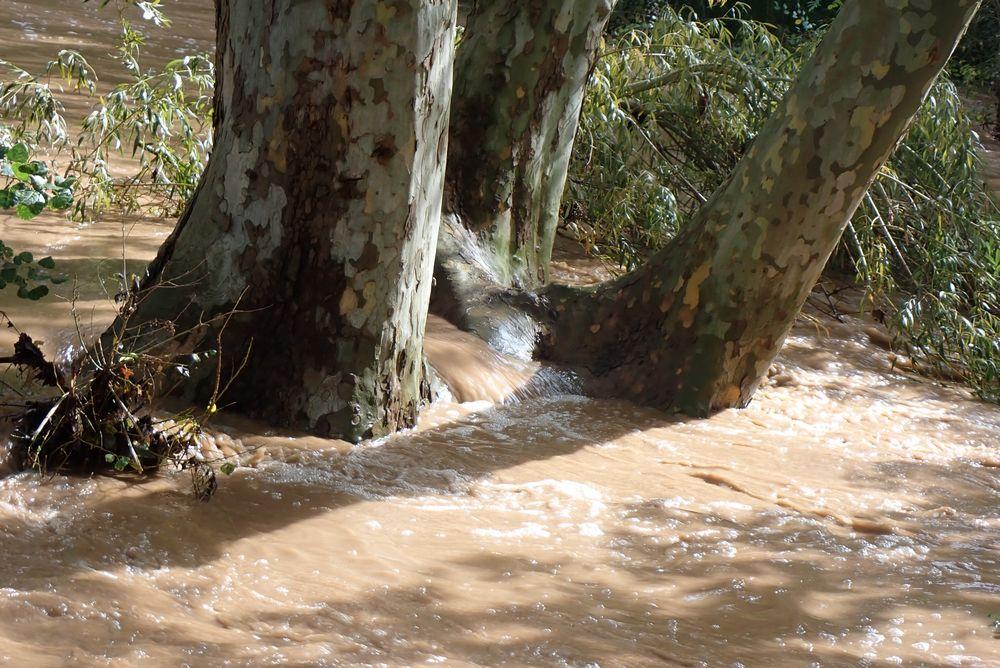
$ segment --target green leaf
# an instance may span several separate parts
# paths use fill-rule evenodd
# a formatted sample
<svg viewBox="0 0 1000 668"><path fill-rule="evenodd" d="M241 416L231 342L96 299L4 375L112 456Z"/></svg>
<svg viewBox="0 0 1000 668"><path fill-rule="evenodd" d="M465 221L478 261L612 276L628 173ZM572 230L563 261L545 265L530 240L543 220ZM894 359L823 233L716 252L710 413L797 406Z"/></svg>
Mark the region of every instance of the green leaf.
<svg viewBox="0 0 1000 668"><path fill-rule="evenodd" d="M20 253L14 257L14 264L25 264L33 262L33 255L29 252L25 251Z"/></svg>
<svg viewBox="0 0 1000 668"><path fill-rule="evenodd" d="M112 463L116 460L116 456L115 455L111 453L107 453L105 456L105 461L108 463Z"/></svg>
<svg viewBox="0 0 1000 668"><path fill-rule="evenodd" d="M44 205L40 208L35 205L18 204L16 208L17 216L23 220L31 220L39 214Z"/></svg>
<svg viewBox="0 0 1000 668"><path fill-rule="evenodd" d="M224 475L230 475L236 470L237 466L234 462L226 462L221 465L220 470Z"/></svg>
<svg viewBox="0 0 1000 668"><path fill-rule="evenodd" d="M34 167L30 164L14 163L12 166L14 177L25 182L30 182L31 178L35 173Z"/></svg>
<svg viewBox="0 0 1000 668"><path fill-rule="evenodd" d="M17 163L22 163L28 161L30 154L30 149L23 143L17 143L6 153L6 158L12 162Z"/></svg>
<svg viewBox="0 0 1000 668"><path fill-rule="evenodd" d="M16 204L29 206L38 205L44 206L46 199L44 194L23 186L16 186L12 196Z"/></svg>
<svg viewBox="0 0 1000 668"><path fill-rule="evenodd" d="M39 300L49 294L49 288L44 285L39 285L27 292L27 299L34 301Z"/></svg>
<svg viewBox="0 0 1000 668"><path fill-rule="evenodd" d="M62 189L54 192L53 196L49 199L49 205L56 210L64 210L70 208L73 203L73 192L69 189Z"/></svg>
<svg viewBox="0 0 1000 668"><path fill-rule="evenodd" d="M38 260L37 264L41 267L45 269L54 269L56 265L54 259L50 256Z"/></svg>

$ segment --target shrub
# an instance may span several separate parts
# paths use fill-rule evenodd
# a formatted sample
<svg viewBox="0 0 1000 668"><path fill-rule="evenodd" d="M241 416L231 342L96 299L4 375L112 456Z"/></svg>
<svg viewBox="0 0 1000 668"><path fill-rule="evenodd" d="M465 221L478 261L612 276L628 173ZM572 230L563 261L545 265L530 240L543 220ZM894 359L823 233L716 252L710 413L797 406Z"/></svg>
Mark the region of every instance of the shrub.
<svg viewBox="0 0 1000 668"><path fill-rule="evenodd" d="M14 210L20 219L29 220L37 216L45 209L66 210L73 204L73 190L75 179L71 177L59 177L52 174L44 162L31 160L31 148L24 143L12 141L10 134L0 125L0 206L0 210L9 209ZM0 290L10 287L17 289L17 295L23 299L38 300L49 293L48 284L56 284L65 281L64 277L51 273L56 264L50 256L36 260L30 251L17 252L0 240Z"/></svg>

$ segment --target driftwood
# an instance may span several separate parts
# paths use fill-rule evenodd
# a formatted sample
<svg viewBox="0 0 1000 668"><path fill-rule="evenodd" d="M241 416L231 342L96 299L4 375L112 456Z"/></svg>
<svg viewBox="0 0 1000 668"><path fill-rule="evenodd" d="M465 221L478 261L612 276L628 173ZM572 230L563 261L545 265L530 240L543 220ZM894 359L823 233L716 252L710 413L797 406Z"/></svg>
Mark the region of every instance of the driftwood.
<svg viewBox="0 0 1000 668"><path fill-rule="evenodd" d="M45 386L52 387L62 386L62 377L56 364L45 359L44 354L39 347L28 334L22 332L14 346L14 355L0 358L0 364L12 364L23 369L30 369L35 373L33 379Z"/></svg>

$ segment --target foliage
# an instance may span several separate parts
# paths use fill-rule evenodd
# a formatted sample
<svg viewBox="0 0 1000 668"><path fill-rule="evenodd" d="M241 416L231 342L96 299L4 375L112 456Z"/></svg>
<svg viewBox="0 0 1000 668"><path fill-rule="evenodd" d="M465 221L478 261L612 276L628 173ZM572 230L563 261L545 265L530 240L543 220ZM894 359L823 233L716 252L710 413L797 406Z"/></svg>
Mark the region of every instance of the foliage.
<svg viewBox="0 0 1000 668"><path fill-rule="evenodd" d="M7 61L0 60L9 77L0 82L0 118L10 124L15 140L50 146L57 160L66 160L66 170L78 175L77 195L73 212L78 218L97 216L111 207L125 214L140 211L168 216L176 215L194 191L211 149L211 119L214 67L210 55L188 55L156 68L143 66L141 56L146 36L129 20L130 7L137 6L144 19L159 27L169 25L157 2L115 1L121 29L115 49L126 80L100 95L100 79L84 55L64 48L37 76ZM60 95L66 88L89 96L94 104L71 137ZM116 156L132 161L132 173L126 177L113 174L111 163Z"/></svg>
<svg viewBox="0 0 1000 668"><path fill-rule="evenodd" d="M695 21L669 10L660 20L644 29L635 28L616 38L596 65L583 111L568 189L569 218L597 254L628 270L633 268L651 251L667 240L722 182L735 165L758 125L775 107L796 66L794 57L764 25L732 17Z"/></svg>
<svg viewBox="0 0 1000 668"><path fill-rule="evenodd" d="M967 84L987 90L993 89L1000 84L1000 0L984 0L978 14L955 52L950 70L956 78Z"/></svg>
<svg viewBox="0 0 1000 668"><path fill-rule="evenodd" d="M956 51L949 68L955 78L966 87L988 98L992 98L992 131L995 138L1000 142L1000 0L984 0L979 12Z"/></svg>
<svg viewBox="0 0 1000 668"><path fill-rule="evenodd" d="M609 25L613 34L637 25L646 26L674 10L684 15L686 9L701 17L718 17L734 14L765 23L789 45L810 39L810 34L831 22L842 7L844 0L769 0L761 2L742 2L738 0L619 0ZM993 98L993 119L995 136L1000 139L1000 31L1000 0L983 0L981 8L949 63L948 70L952 77L966 87L977 90Z"/></svg>
<svg viewBox="0 0 1000 668"><path fill-rule="evenodd" d="M736 13L703 20L668 8L651 24L614 35L596 67L583 111L579 138L570 173L565 215L569 228L598 255L626 270L668 241L728 175L791 81L816 39L792 48L765 25ZM945 78L936 85L904 141L879 176L850 225L830 268L852 271L869 290L872 308L887 313L894 328L897 348L915 357L920 369L967 380L985 399L1000 400L1000 218L996 203L982 180L978 138L953 84Z"/></svg>
<svg viewBox="0 0 1000 668"><path fill-rule="evenodd" d="M206 164L211 147L211 118L214 69L211 57L204 55L192 55L170 61L159 70L143 69L139 59L144 37L123 19L119 56L131 80L116 86L103 97L83 122L71 165L88 184L77 213L81 216L111 208L128 213L139 210L157 212L164 216L175 215L192 195ZM139 163L128 178L116 178L109 169L113 154L125 155Z"/></svg>
<svg viewBox="0 0 1000 668"><path fill-rule="evenodd" d="M791 27L796 30L807 31L813 30L830 22L836 15L843 4L843 0L774 0L770 2L754 4L757 10L752 17L761 20Z"/></svg>
<svg viewBox="0 0 1000 668"><path fill-rule="evenodd" d="M192 194L203 170L211 145L211 115L214 74L211 58L199 55L176 59L157 69L144 68L139 60L145 37L128 19L129 8L138 8L144 20L158 26L168 25L158 0L101 0L117 8L121 29L116 49L126 80L100 95L98 75L79 51L61 50L37 76L5 60L0 65L9 75L0 85L0 157L0 208L13 208L21 219L31 219L47 208L91 217L113 207L123 213L159 211L163 215L174 215ZM214 461L204 461L198 448L202 425L217 411L216 402L223 393L221 368L215 368L213 397L203 415L186 413L164 422L154 418L155 400L216 354L211 349L193 354L170 352L188 332L178 332L170 321L132 327L128 322L146 293L140 293L134 277L123 276L116 325L93 346L80 335L78 354L64 364L51 363L28 334L21 333L12 356L1 359L27 373L30 390L47 398L25 400L14 416L12 439L22 466L46 473L67 470L114 472L148 475L167 465L191 471L196 495L207 500L216 488ZM29 252L16 253L0 241L0 288L17 284L20 296L38 300L49 291L41 282L60 283L63 279L46 272L55 266L52 258L35 259ZM75 133L69 131L61 98L66 88L90 96L94 106ZM56 161L65 160L61 178L46 162L29 159L34 145L44 146ZM131 176L115 176L108 165L116 155L131 161ZM218 470L229 475L237 465L223 456Z"/></svg>
<svg viewBox="0 0 1000 668"><path fill-rule="evenodd" d="M13 143L0 127L0 206L0 210L12 208L20 219L29 220L41 213L47 207L58 211L68 209L73 203L74 178L61 178L53 175L44 162L31 160L31 149L23 143ZM0 241L0 289L16 286L18 296L25 299L37 300L48 294L49 288L45 283L56 284L65 281L64 277L50 273L56 266L51 256L36 260L31 252L18 252Z"/></svg>
<svg viewBox="0 0 1000 668"><path fill-rule="evenodd" d="M855 216L846 243L834 260L834 266L854 269L872 293L893 314L898 333L897 346L937 375L968 380L984 398L1000 402L1000 208L982 180L981 145L955 86L945 79L935 86L906 137L872 187Z"/></svg>
<svg viewBox="0 0 1000 668"><path fill-rule="evenodd" d="M0 190L0 208L8 209L13 208L20 219L29 220L38 215L47 207L57 211L67 210L73 203L73 187L76 179L72 177L55 177L44 162L30 160L30 147L23 143L9 144L0 139L0 178L5 178L6 182Z"/></svg>
<svg viewBox="0 0 1000 668"><path fill-rule="evenodd" d="M639 25L646 25L673 12L684 14L684 10L689 10L698 16L717 18L735 13L748 18L767 23L775 30L794 33L811 31L830 22L843 4L843 0L768 0L764 2L742 2L735 0L620 0L611 22L612 30Z"/></svg>
<svg viewBox="0 0 1000 668"><path fill-rule="evenodd" d="M175 59L156 69L142 67L140 56L145 37L128 19L129 8L136 7L144 19L159 27L169 25L156 0L114 0L121 28L116 50L127 80L98 96L99 77L82 53L64 48L36 75L2 59L0 69L8 74L0 82L0 180L0 209L14 209L21 219L30 219L47 209L70 212L78 218L92 217L112 208L126 214L136 212L176 215L193 193L208 158L211 145L211 115L214 72L210 56L193 55ZM55 265L50 257L35 262L31 253L17 252L0 242L0 287L17 286L19 296L35 300L45 296L49 290L45 283L59 283L63 278L48 273ZM60 96L67 90L88 95L94 106L71 137ZM35 146L44 146L57 164L62 163L61 176L46 162L29 159ZM113 174L111 164L116 156L132 161L132 172L125 177Z"/></svg>
<svg viewBox="0 0 1000 668"><path fill-rule="evenodd" d="M98 75L79 51L61 50L37 76L4 60L0 65L11 76L0 82L0 117L10 124L0 148L0 172L10 180L0 194L0 204L13 207L26 220L47 208L70 211L78 217L94 216L112 208L126 214L138 211L175 215L193 193L210 152L213 64L207 55L185 56L155 69L143 67L140 57L145 37L128 19L129 8L138 8L144 19L158 26L169 25L156 0L102 0L117 8L121 30L115 49L126 80L101 94ZM162 422L154 417L156 399L216 355L212 349L191 354L170 352L187 332L177 332L170 321L132 328L128 322L143 297L133 279L123 276L116 325L93 345L80 337L78 354L65 364L50 363L29 335L21 333L12 356L2 359L29 374L29 388L47 398L26 400L15 415L12 439L23 467L46 473L73 470L149 475L167 465L191 471L198 498L208 499L216 488L216 468L227 475L237 467L233 461L204 461L198 449L202 426L217 411L216 402L223 392L220 369L216 368L214 397L202 414L185 413ZM44 285L32 287L28 281L62 281L43 272L55 265L50 257L35 262L30 252L16 254L0 242L0 284L17 283L28 298L41 298L48 290ZM61 98L66 88L90 97L94 105L76 130L70 131ZM30 145L41 145L75 177L57 177L46 163L29 160ZM132 169L125 178L111 172L110 163L117 158Z"/></svg>

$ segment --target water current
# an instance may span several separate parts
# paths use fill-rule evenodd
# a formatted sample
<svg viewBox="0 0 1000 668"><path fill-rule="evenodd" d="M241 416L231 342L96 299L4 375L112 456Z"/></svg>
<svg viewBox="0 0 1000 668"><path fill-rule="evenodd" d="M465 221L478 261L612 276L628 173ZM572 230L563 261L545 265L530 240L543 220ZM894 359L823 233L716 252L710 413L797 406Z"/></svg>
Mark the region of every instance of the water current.
<svg viewBox="0 0 1000 668"><path fill-rule="evenodd" d="M207 504L194 500L185 474L166 475L151 482L17 473L0 480L0 664L16 666L234 665L845 666L1000 666L1000 647L988 615L1000 612L1000 410L972 399L967 390L894 371L880 331L859 317L829 318L811 307L793 331L766 386L747 410L728 410L706 420L682 419L624 403L567 394L570 384L532 381L539 367L494 353L479 340L432 316L428 329L427 353L455 399L430 407L415 431L355 446L280 430L225 414L214 427L205 449L241 454L242 465ZM169 221L134 219L80 225L49 216L27 222L4 217L1 238L13 247L51 255L77 280L37 305L0 293L1 308L52 351L75 340L70 297L83 333L100 330L114 312L103 283L116 271L141 269L170 229ZM65 44L81 49L106 70L114 17L92 3L5 0L0 6L0 56L35 67ZM209 0L165 2L174 27L156 34L148 47L157 58L210 45L213 14ZM591 265L565 257L556 267L562 280L588 281L601 276Z"/></svg>

